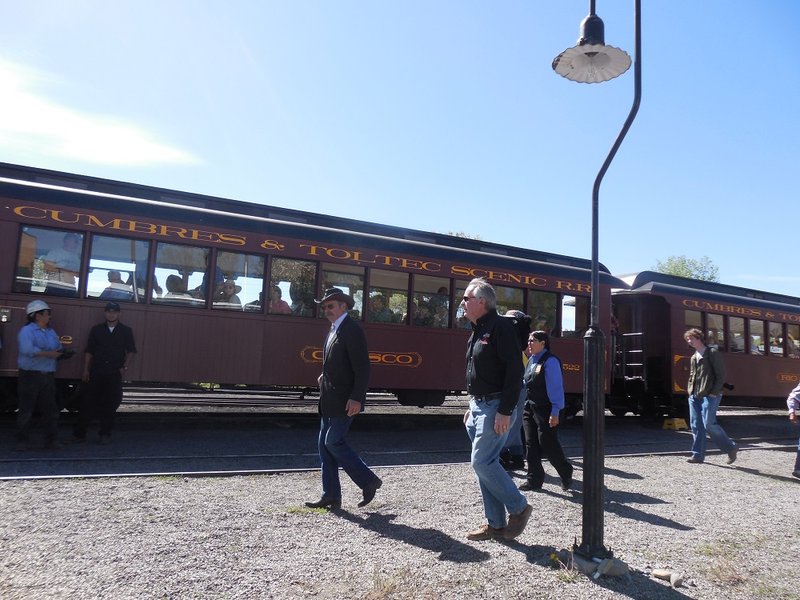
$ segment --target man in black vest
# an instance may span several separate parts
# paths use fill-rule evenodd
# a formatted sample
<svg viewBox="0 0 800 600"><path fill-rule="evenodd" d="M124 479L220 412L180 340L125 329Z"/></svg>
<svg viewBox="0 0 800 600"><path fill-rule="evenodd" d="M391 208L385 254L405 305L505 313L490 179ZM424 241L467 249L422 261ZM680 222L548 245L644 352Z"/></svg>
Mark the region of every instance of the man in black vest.
<svg viewBox="0 0 800 600"><path fill-rule="evenodd" d="M94 326L90 331L84 357L84 370L82 378L87 384L80 406L78 419L73 430L73 443L85 442L89 422L95 415L99 420L99 440L101 444L110 444L115 414L122 401L122 383L136 349L133 333L131 328L119 322L120 306L117 302L108 302L104 308L105 322Z"/></svg>
<svg viewBox="0 0 800 600"><path fill-rule="evenodd" d="M347 443L345 438L354 417L363 410L368 384L370 365L366 340L363 330L346 312L354 306L354 299L336 287L326 290L322 299L314 301L322 306L325 316L331 324L324 348L322 373L318 379L320 387L319 413L321 421L318 445L321 462L323 493L319 501L305 503L307 507L316 508L340 509L341 505L341 487L339 477L340 466L361 490L364 498L357 506L362 507L372 501L382 482Z"/></svg>
<svg viewBox="0 0 800 600"><path fill-rule="evenodd" d="M543 484L545 475L541 461L544 454L561 477L561 486L564 491L569 490L572 482L573 468L566 458L557 436L557 427L559 423L559 415L564 406L564 394L562 370L560 360L550 352L550 336L544 331L539 330L531 333L528 339L528 352L530 356L523 378L523 384L527 390L527 398L523 419L527 450L527 481L518 488L524 491L540 490Z"/></svg>

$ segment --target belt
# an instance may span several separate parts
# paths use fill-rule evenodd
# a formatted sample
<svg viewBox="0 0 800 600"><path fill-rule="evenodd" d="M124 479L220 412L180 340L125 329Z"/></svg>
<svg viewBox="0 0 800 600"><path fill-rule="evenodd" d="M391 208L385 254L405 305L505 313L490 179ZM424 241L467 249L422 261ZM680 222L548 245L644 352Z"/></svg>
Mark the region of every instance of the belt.
<svg viewBox="0 0 800 600"><path fill-rule="evenodd" d="M474 395L471 397L477 402L482 402L489 401L502 398L503 394L502 392L493 393L480 396Z"/></svg>

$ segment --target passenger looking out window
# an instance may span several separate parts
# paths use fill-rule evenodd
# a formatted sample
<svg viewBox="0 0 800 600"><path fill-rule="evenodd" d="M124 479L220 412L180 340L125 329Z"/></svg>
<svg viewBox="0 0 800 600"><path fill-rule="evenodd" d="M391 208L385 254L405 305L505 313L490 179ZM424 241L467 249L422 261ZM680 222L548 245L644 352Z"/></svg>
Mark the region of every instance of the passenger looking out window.
<svg viewBox="0 0 800 600"><path fill-rule="evenodd" d="M316 305L314 301L314 289L317 271L315 263L299 260L280 258L274 258L271 262L270 290L274 285L282 290L282 297L288 303L293 316L312 317L316 314Z"/></svg>
<svg viewBox="0 0 800 600"><path fill-rule="evenodd" d="M291 308L287 302L282 299L282 291L280 287L276 285L272 285L270 288L270 293L269 314L281 314L288 315L292 314Z"/></svg>
<svg viewBox="0 0 800 600"><path fill-rule="evenodd" d="M123 281L120 271L114 270L109 270L107 274L108 285L98 297L103 300L124 301L129 301L133 300L133 292L132 287Z"/></svg>
<svg viewBox="0 0 800 600"><path fill-rule="evenodd" d="M17 255L18 259L14 284L14 292L41 293L53 295L76 297L80 282L81 258L83 235L62 230L23 226Z"/></svg>
<svg viewBox="0 0 800 600"><path fill-rule="evenodd" d="M237 285L235 281L229 279L218 285L213 295L213 308L222 308L230 310L242 310L242 302L238 295L242 290L241 286Z"/></svg>

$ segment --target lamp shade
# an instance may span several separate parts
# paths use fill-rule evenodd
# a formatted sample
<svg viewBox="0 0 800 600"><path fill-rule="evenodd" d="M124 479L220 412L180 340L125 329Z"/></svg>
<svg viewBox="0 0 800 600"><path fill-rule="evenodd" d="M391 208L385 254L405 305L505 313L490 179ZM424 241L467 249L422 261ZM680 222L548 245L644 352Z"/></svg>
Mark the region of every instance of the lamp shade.
<svg viewBox="0 0 800 600"><path fill-rule="evenodd" d="M631 58L626 52L618 48L601 44L583 44L566 50L560 54L553 60L552 67L558 74L570 80L582 83L598 83L607 81L617 77L627 71L631 65Z"/></svg>

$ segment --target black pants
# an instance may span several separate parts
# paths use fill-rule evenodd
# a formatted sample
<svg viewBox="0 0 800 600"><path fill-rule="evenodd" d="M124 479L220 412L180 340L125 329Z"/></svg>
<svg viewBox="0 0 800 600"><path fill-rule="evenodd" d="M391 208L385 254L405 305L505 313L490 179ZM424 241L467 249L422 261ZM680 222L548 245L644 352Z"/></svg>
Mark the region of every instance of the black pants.
<svg viewBox="0 0 800 600"><path fill-rule="evenodd" d="M535 487L542 487L545 475L541 460L546 456L564 482L571 480L573 468L566 458L557 436L557 427L550 427L549 420L552 405L540 406L534 406L527 401L523 415L523 425L525 434L527 454L527 480Z"/></svg>
<svg viewBox="0 0 800 600"><path fill-rule="evenodd" d="M114 423L115 414L122 401L122 377L119 370L103 371L97 371L93 370L81 398L78 418L73 431L75 437L85 438L89 424L94 419L99 420L99 432L101 436L111 435Z"/></svg>
<svg viewBox="0 0 800 600"><path fill-rule="evenodd" d="M18 404L16 440L20 442L26 442L29 438L29 433L34 412L38 409L42 422L46 441L50 442L56 440L59 411L56 398L56 388L54 374L37 371L29 371L20 369L18 380Z"/></svg>

